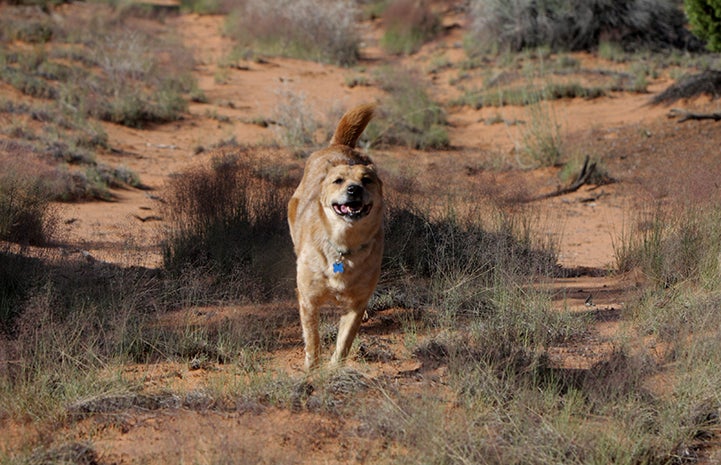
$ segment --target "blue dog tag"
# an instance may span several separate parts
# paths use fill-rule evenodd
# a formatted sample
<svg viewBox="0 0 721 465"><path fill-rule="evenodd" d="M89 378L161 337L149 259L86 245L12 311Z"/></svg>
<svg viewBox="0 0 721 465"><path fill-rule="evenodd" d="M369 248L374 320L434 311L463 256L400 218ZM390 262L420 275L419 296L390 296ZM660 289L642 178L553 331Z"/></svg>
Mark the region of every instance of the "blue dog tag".
<svg viewBox="0 0 721 465"><path fill-rule="evenodd" d="M344 266L342 262L337 262L333 263L333 272L336 273L343 273L344 271Z"/></svg>

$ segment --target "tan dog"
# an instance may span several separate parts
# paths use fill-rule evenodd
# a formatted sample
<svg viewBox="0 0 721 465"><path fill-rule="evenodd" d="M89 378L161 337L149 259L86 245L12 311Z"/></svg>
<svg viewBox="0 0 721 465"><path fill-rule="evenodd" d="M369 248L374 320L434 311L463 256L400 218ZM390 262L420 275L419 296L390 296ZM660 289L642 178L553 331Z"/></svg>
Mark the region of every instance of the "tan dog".
<svg viewBox="0 0 721 465"><path fill-rule="evenodd" d="M379 279L383 247L383 208L382 185L370 158L354 150L357 141L373 115L374 105L362 105L347 112L341 119L328 147L312 154L307 160L303 177L289 203L288 216L291 234L297 259L297 287L301 321L305 346L305 365L308 370L317 367L320 358L319 309L324 304L339 305L345 312L340 320L336 348L330 362L335 365L345 360L357 333L368 302Z"/></svg>

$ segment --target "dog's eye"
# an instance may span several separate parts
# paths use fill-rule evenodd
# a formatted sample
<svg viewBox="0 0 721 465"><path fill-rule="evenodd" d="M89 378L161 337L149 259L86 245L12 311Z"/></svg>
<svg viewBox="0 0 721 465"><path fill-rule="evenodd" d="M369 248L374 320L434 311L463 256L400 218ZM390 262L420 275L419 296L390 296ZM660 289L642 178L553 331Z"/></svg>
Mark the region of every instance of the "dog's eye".
<svg viewBox="0 0 721 465"><path fill-rule="evenodd" d="M344 179L342 178L338 178L333 181L334 184L338 184L338 185L343 183L344 181Z"/></svg>
<svg viewBox="0 0 721 465"><path fill-rule="evenodd" d="M369 177L363 177L362 180L363 185L368 185L373 183L373 179Z"/></svg>

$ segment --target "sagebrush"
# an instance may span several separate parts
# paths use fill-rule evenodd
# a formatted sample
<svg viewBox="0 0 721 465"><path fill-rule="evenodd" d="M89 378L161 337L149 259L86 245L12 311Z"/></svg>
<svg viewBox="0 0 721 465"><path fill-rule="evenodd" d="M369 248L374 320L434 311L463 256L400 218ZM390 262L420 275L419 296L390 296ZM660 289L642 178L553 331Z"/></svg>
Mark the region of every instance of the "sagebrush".
<svg viewBox="0 0 721 465"><path fill-rule="evenodd" d="M355 21L357 13L355 3L348 0L337 1L317 0L273 0L269 1L247 0L229 18L227 29L228 33L243 45L255 49L261 53L307 59L347 66L355 64L359 56L359 39Z"/></svg>
<svg viewBox="0 0 721 465"><path fill-rule="evenodd" d="M471 4L471 15L472 21L469 34L473 39L474 48L499 51L499 48L514 51L542 46L563 50L595 50L603 40L611 40L631 49L643 48L662 49L666 47L698 48L685 29L685 20L677 2L670 0L636 1L614 0L610 1L602 0L579 2L568 0L554 0L546 2L537 2L530 0L474 0Z"/></svg>

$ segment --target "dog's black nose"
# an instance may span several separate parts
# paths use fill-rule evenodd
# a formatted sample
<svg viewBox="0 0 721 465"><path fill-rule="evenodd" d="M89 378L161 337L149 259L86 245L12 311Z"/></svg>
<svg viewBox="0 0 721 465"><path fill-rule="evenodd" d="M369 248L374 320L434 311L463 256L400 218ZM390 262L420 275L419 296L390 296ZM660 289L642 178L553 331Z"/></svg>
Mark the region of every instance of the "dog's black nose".
<svg viewBox="0 0 721 465"><path fill-rule="evenodd" d="M347 187L347 194L352 197L356 197L362 194L363 188L362 186L354 184L352 184Z"/></svg>

